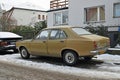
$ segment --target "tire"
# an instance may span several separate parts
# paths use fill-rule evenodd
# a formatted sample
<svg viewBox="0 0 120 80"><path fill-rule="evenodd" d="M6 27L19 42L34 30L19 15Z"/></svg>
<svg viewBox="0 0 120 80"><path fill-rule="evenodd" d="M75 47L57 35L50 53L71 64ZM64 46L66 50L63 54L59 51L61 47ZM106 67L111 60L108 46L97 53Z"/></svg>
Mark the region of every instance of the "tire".
<svg viewBox="0 0 120 80"><path fill-rule="evenodd" d="M85 62L86 61L89 61L93 58L91 57L84 57Z"/></svg>
<svg viewBox="0 0 120 80"><path fill-rule="evenodd" d="M30 54L28 53L27 49L23 47L23 48L20 49L20 53L22 58L25 59L26 59L30 58Z"/></svg>
<svg viewBox="0 0 120 80"><path fill-rule="evenodd" d="M72 66L76 64L78 60L78 58L77 54L73 51L66 51L64 52L62 57L65 64L69 66Z"/></svg>

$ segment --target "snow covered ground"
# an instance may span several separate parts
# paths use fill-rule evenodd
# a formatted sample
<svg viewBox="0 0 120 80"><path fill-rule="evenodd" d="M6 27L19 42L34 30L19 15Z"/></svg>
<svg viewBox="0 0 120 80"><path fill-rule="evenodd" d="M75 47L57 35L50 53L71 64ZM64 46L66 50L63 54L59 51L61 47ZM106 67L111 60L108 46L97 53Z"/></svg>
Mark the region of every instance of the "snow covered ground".
<svg viewBox="0 0 120 80"><path fill-rule="evenodd" d="M119 55L115 55L105 54L97 56L98 58L96 59L104 62L102 64L98 64L94 65L98 67L96 68L90 68L72 67L63 65L59 65L53 64L46 62L39 62L35 61L37 62L31 60L27 60L21 59L20 55L18 54L10 54L8 55L0 55L0 61L2 61L12 64L23 66L35 68L40 69L51 71L54 71L62 73L74 75L79 76L85 76L97 78L101 78L110 80L114 79L118 80L116 79L120 79L120 57ZM89 66L91 66L90 64Z"/></svg>

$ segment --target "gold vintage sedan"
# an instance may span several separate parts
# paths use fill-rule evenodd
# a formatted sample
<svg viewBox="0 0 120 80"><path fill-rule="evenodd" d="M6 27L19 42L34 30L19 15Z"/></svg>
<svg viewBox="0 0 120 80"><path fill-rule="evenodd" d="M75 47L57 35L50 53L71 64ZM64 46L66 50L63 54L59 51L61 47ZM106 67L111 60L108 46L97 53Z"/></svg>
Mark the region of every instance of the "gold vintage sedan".
<svg viewBox="0 0 120 80"><path fill-rule="evenodd" d="M82 57L86 60L91 60L95 55L102 54L106 51L109 46L109 38L93 34L92 34L84 29L83 29L79 27L73 27L67 26L69 27L60 27L48 28L44 29L33 39L29 40L25 40L17 42L16 45L20 52L22 58L27 59L31 56L30 55L48 56L55 57L62 57L63 61L68 65L75 65L80 57Z"/></svg>

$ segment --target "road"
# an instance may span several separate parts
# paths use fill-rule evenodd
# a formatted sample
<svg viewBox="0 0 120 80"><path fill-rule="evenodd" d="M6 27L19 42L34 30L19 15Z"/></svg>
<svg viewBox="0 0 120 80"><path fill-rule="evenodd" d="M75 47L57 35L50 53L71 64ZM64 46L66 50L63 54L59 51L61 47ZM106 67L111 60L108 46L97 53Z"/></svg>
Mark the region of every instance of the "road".
<svg viewBox="0 0 120 80"><path fill-rule="evenodd" d="M99 79L87 77L75 76L67 74L65 74L57 72L46 71L44 70L36 69L25 67L23 67L19 66L6 63L2 62L0 62L0 80L105 80L103 79Z"/></svg>
<svg viewBox="0 0 120 80"><path fill-rule="evenodd" d="M61 59L57 58L45 57L34 57L34 56L27 60L22 59L19 54L15 54L10 53L3 55L5 54L0 55L0 80L120 80L120 67L119 69L120 65L120 56L117 56L108 55L108 58L106 57L101 60L97 59L99 60L94 59L90 61L87 61L81 60L78 62L80 63L75 66L71 67L64 65L64 64ZM111 57L109 56L113 56ZM113 57L113 59L111 58Z"/></svg>

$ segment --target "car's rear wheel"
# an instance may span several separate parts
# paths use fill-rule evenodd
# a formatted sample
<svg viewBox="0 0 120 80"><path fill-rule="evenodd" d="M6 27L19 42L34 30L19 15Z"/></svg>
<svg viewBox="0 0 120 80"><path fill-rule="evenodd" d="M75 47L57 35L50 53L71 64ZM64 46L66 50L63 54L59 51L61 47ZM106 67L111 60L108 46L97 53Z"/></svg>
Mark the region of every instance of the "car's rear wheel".
<svg viewBox="0 0 120 80"><path fill-rule="evenodd" d="M24 59L28 59L30 56L30 54L28 52L26 48L22 47L20 50L21 57Z"/></svg>
<svg viewBox="0 0 120 80"><path fill-rule="evenodd" d="M71 66L76 64L78 60L78 58L77 54L73 51L67 50L69 51L65 51L63 54L63 60L67 66L68 65Z"/></svg>

